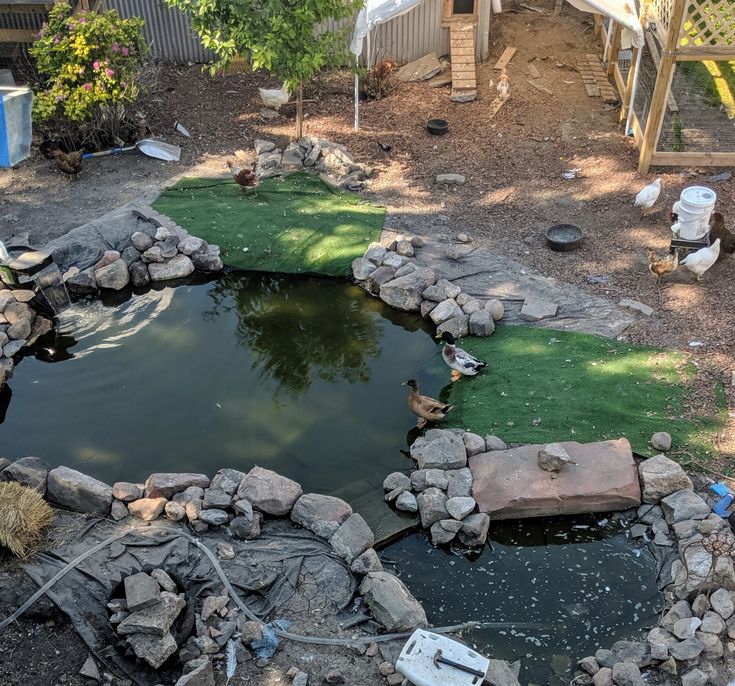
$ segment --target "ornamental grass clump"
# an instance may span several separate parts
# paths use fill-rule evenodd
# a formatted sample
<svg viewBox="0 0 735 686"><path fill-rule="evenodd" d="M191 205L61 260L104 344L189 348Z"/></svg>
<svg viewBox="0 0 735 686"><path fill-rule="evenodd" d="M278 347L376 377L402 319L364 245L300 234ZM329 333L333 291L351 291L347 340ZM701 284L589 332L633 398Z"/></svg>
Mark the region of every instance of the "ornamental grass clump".
<svg viewBox="0 0 735 686"><path fill-rule="evenodd" d="M15 555L20 558L26 557L39 548L42 542L45 529L51 524L53 517L53 511L40 494L35 490L15 482L2 482L0 486L0 546L7 548Z"/></svg>
<svg viewBox="0 0 735 686"><path fill-rule="evenodd" d="M35 60L39 79L34 98L33 119L38 124L46 125L50 135L68 139L69 148L73 141L93 147L116 144L124 130L127 110L140 97L140 78L147 47L143 37L143 20L137 17L122 19L114 9L103 13L84 11L73 14L69 4L59 3L52 8L30 51Z"/></svg>

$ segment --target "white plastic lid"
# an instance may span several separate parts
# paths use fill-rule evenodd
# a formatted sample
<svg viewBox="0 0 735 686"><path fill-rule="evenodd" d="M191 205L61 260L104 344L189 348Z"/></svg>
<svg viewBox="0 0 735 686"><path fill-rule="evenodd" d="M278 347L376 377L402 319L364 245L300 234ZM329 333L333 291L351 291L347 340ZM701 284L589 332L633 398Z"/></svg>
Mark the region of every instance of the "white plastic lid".
<svg viewBox="0 0 735 686"><path fill-rule="evenodd" d="M681 199L686 203L690 205L705 207L712 206L716 202L717 196L715 192L710 188L699 186L693 186L684 189L681 194Z"/></svg>

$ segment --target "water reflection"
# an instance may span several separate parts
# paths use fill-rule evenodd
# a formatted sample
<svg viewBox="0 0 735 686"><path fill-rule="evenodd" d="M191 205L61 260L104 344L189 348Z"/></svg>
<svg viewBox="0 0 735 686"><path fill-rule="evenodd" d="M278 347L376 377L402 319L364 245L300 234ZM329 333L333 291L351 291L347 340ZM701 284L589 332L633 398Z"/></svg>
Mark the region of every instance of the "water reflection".
<svg viewBox="0 0 735 686"><path fill-rule="evenodd" d="M316 280L301 281L272 275L257 277L257 288L248 280L231 275L223 278L208 292L214 304L204 315L213 320L224 312L234 313L238 320L235 332L241 346L251 350L253 367L262 381L269 377L277 382L279 390L287 391L293 398L302 395L311 387L314 373L321 380L331 383L342 380L352 383L369 383L371 376L370 362L380 354L381 326L365 303L349 297L341 298L321 297L325 284Z"/></svg>

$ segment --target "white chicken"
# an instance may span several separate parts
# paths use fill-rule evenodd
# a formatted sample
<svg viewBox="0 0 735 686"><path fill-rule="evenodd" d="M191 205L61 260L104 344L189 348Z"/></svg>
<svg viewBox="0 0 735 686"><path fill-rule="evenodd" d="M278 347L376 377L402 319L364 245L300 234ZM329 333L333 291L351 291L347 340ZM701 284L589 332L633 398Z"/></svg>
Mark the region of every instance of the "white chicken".
<svg viewBox="0 0 735 686"><path fill-rule="evenodd" d="M683 259L679 263L697 276L697 280L701 281L704 273L717 261L720 251L720 239L718 238L712 245L689 254Z"/></svg>
<svg viewBox="0 0 735 686"><path fill-rule="evenodd" d="M634 206L641 207L642 215L646 215L655 204L659 197L662 186L662 180L659 178L652 183L643 188L636 196Z"/></svg>
<svg viewBox="0 0 735 686"><path fill-rule="evenodd" d="M263 103L267 107L277 111L289 101L290 95L285 81L280 89L267 89L259 88L259 94Z"/></svg>

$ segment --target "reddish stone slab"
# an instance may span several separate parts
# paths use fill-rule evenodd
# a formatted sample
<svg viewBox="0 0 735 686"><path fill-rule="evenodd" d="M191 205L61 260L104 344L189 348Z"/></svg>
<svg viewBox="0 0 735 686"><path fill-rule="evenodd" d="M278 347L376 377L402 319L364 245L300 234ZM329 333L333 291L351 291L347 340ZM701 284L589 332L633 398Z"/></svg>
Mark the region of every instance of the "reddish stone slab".
<svg viewBox="0 0 735 686"><path fill-rule="evenodd" d="M641 494L637 471L629 441L623 439L585 444L574 442L560 443L577 465L568 465L555 477L537 466L538 451L545 445L527 445L501 451L479 454L469 458L469 465L474 479L472 492L481 512L486 512L493 519L511 519L620 510L640 506Z"/></svg>

